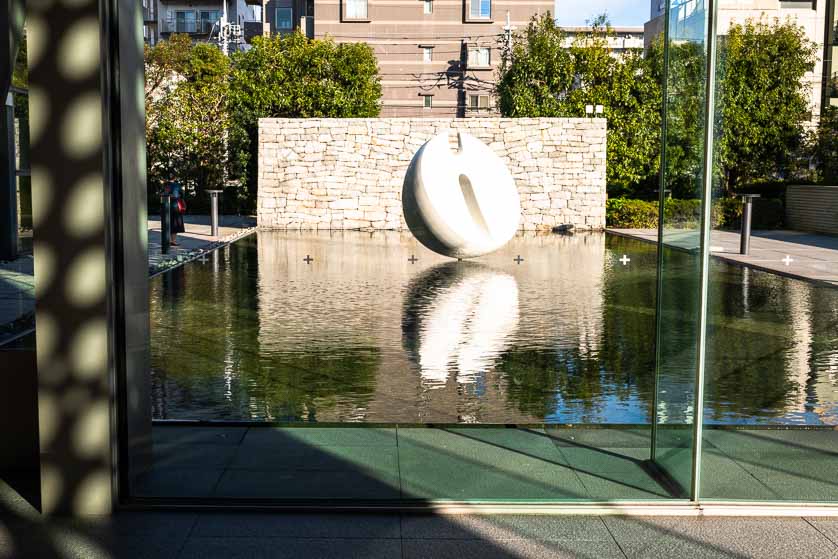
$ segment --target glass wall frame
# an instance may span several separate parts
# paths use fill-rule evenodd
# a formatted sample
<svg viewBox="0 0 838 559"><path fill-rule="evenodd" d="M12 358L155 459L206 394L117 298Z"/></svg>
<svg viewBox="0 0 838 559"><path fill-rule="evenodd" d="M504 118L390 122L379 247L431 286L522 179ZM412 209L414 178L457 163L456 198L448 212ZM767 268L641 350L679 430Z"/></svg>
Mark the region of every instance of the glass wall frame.
<svg viewBox="0 0 838 559"><path fill-rule="evenodd" d="M711 281L711 252L714 140L719 131L715 115L715 13L717 1L709 0L705 3L687 0L674 2L666 11L666 57L667 95L671 92L673 55L669 47L680 39L675 25L683 25L692 17L697 24L689 36L702 47L701 70L691 84L699 94L702 119L700 136L693 135L696 163L687 182L695 188L694 195L702 204L694 222L673 224L662 219L659 228L658 278L655 410L652 461L679 491L676 498L641 503L654 505L704 502L706 474L703 445L705 441L705 378L708 365L709 310L712 304ZM129 168L129 161L138 162L120 152L118 137L124 132L118 122L109 121L105 143L114 179L115 194L106 201L115 211L106 225L109 236L109 257L117 261L109 272L115 299L109 306L109 333L112 344L110 370L115 376L116 396L114 400L117 435L112 442L120 447L117 474L122 502L132 504L128 478L143 468L143 457L130 451L129 446L149 435L133 429L132 420L145 421L148 410L131 409L148 356L142 345L147 336L147 303L127 296L129 288L148 289L144 279L145 262L136 258L147 240L125 234L131 224L136 224L138 216L125 211L129 203L141 207L145 192L132 192L139 184L144 169ZM112 119L119 113L123 123L131 121L136 125L136 105L115 103L124 95L140 93L136 83L124 82L119 86L111 74L108 92ZM667 145L665 140L660 198L660 215L664 216L667 192L673 184L667 174ZM664 135L668 140L677 130L671 110L673 106L667 96ZM694 411L675 419L666 413L670 403L682 404L686 402ZM793 500L760 499L760 502L805 503L807 499ZM159 505L171 504L172 499L151 499L144 504ZM135 177L135 182L128 184L121 181L121 172ZM571 501L543 500L542 505L573 503ZM131 49L121 44L123 56ZM672 399L676 395L686 399L679 402ZM679 327L681 337L673 338Z"/></svg>

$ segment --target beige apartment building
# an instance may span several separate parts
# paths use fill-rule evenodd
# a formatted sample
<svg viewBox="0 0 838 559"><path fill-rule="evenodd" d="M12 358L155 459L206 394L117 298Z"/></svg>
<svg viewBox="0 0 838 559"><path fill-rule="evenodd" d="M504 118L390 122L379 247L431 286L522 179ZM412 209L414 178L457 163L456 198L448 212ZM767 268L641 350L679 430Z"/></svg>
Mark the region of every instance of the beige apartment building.
<svg viewBox="0 0 838 559"><path fill-rule="evenodd" d="M810 102L813 123L818 119L823 105L838 105L838 90L831 85L838 70L835 58L838 53L838 14L836 10L837 0L718 0L718 35L726 35L732 23L743 23L749 19L765 18L769 20L776 18L782 20L793 19L804 29L807 37L817 45L818 55L814 70L806 74L804 79L810 89ZM703 14L705 0L679 0L671 4L672 20L677 25L689 26L691 16ZM664 11L667 0L651 0L651 18L645 25L645 40L647 45L664 30Z"/></svg>
<svg viewBox="0 0 838 559"><path fill-rule="evenodd" d="M501 49L508 21L512 29L525 27L533 15L554 11L554 0L314 0L313 37L320 38L330 36L339 42L366 42L373 48L379 61L383 92L381 117L406 116L460 117L484 115L494 112L492 92L501 58ZM300 16L294 16L293 29L301 25Z"/></svg>

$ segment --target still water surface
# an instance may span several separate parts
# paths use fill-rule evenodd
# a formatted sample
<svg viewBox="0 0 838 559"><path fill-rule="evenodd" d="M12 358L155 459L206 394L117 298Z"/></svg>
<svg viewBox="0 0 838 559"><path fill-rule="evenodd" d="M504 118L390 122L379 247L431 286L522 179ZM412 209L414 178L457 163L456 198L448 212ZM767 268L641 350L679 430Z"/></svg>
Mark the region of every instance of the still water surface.
<svg viewBox="0 0 838 559"><path fill-rule="evenodd" d="M653 406L656 260L655 245L601 233L572 235L522 234L497 253L467 262L455 262L430 253L405 232L279 232L261 231L197 261L152 279L151 292L153 410L155 418L345 422L450 423L649 423ZM838 424L838 290L714 261L712 274L706 417L710 423ZM666 408L659 411L672 423L692 418L692 370L667 374ZM665 322L671 329L694 318L676 314Z"/></svg>

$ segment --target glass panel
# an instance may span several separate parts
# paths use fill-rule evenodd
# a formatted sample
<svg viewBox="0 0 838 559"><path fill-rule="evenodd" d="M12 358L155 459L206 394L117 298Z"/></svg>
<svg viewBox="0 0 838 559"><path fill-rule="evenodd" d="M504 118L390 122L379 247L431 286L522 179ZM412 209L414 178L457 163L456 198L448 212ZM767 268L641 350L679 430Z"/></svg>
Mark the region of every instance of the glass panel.
<svg viewBox="0 0 838 559"><path fill-rule="evenodd" d="M550 120L531 127L532 121L401 119L295 119L280 97L258 96L250 137L263 139L248 146L254 168L273 170L225 187L226 178L205 174L211 161L224 157L224 142L177 151L154 131L195 83L186 79L160 94L170 96L149 107L149 190L156 202L149 214L149 267L163 271L150 279L150 367L153 459L131 488L135 497L400 502L439 500L475 501L582 501L661 500L681 496L650 462L654 388L656 244L599 231L605 198L606 121L599 119ZM418 211L401 203L407 166L423 144L453 128L463 129L500 155L506 146L523 145L506 159L527 210L515 236L498 250L466 262L434 253L403 224ZM269 91L289 87L265 68L259 44L231 61ZM210 231L208 188L225 189L220 238L237 240L219 247ZM181 182L189 212L166 207L165 183ZM467 167L450 183L467 198L476 169ZM488 109L492 100L484 89L474 88L464 100L476 109ZM162 223L178 223L180 231L164 256ZM265 228L244 234L253 223L238 216L255 211ZM460 216L466 222L481 216L479 207ZM291 37L269 39L306 48ZM485 150L478 161L482 168L493 160ZM591 180L577 195L580 173ZM483 189L504 186L485 178ZM300 64L301 82L313 76ZM252 206L235 206L240 196ZM519 143L535 134L540 141Z"/></svg>
<svg viewBox="0 0 838 559"><path fill-rule="evenodd" d="M0 380L3 384L0 394L0 483L4 482L34 504L40 502L40 493L36 491L39 470L38 451L36 344L35 335L35 297L32 200L29 157L30 139L29 132L28 71L25 32L22 37L8 47L15 48L17 54L11 78L11 92L2 94L3 109L0 113L0 147L3 151L0 182ZM14 35L6 28L7 40Z"/></svg>
<svg viewBox="0 0 838 559"><path fill-rule="evenodd" d="M473 19L486 19L491 17L491 0L470 0L470 17Z"/></svg>
<svg viewBox="0 0 838 559"><path fill-rule="evenodd" d="M204 10L200 12L200 33L210 33L213 29L214 25L218 23L222 13L218 10Z"/></svg>
<svg viewBox="0 0 838 559"><path fill-rule="evenodd" d="M196 13L193 11L178 11L176 14L176 20L175 31L179 33L195 33L197 29Z"/></svg>
<svg viewBox="0 0 838 559"><path fill-rule="evenodd" d="M277 30L282 31L289 31L293 29L293 10L290 8L276 8L276 26Z"/></svg>
<svg viewBox="0 0 838 559"><path fill-rule="evenodd" d="M809 87L810 75L802 68L821 53L807 50L807 45L820 43L824 27L813 34L791 21L764 19L745 25L732 24L720 29L716 83L719 109L716 116L718 143L713 201L716 212L710 246L712 260L710 271L701 494L703 499L721 500L819 502L838 502L838 264L838 109L817 103L824 93L820 87ZM764 54L780 41L784 45L781 56ZM819 17L835 2L818 2ZM749 142L741 141L747 126ZM834 21L834 15L826 14L826 22ZM769 123L757 115L770 115Z"/></svg>
<svg viewBox="0 0 838 559"><path fill-rule="evenodd" d="M698 345L702 252L701 221L703 167L706 127L704 116L706 77L708 12L702 0L673 0L668 11L665 63L665 118L660 202L657 337L657 365L653 459L656 465L671 481L683 497L689 497L692 483L695 388L699 351ZM689 209L681 212L667 211L674 203Z"/></svg>

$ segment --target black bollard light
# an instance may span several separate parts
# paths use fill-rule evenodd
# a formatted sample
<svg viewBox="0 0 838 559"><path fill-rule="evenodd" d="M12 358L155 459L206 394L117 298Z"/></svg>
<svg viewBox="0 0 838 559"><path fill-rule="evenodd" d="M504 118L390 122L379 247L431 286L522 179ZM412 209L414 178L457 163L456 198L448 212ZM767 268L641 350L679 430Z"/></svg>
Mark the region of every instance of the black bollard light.
<svg viewBox="0 0 838 559"><path fill-rule="evenodd" d="M743 194L741 196L743 200L743 209L740 238L740 254L745 255L749 254L751 231L753 199L761 196L758 194Z"/></svg>

